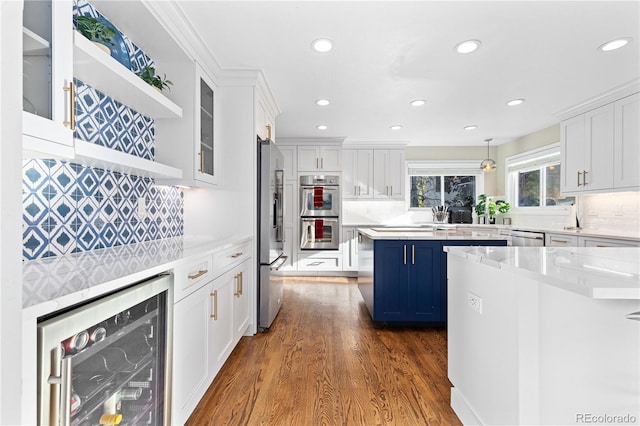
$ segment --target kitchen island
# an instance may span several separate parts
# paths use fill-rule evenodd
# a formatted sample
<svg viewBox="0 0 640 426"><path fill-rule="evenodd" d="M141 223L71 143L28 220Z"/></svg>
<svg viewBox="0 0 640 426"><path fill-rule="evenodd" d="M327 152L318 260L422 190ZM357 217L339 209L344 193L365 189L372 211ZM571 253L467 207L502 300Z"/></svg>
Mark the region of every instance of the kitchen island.
<svg viewBox="0 0 640 426"><path fill-rule="evenodd" d="M640 309L640 248L475 247L447 247L448 259L448 373L452 385L451 405L464 424L574 424L597 423L636 424L640 421Z"/></svg>
<svg viewBox="0 0 640 426"><path fill-rule="evenodd" d="M358 286L373 321L391 324L428 325L433 324L444 324L447 318L446 307L447 282L446 278L447 264L443 246L503 246L507 244L508 236L485 232L456 229L456 226L444 225L432 228L404 227L359 228L358 275Z"/></svg>

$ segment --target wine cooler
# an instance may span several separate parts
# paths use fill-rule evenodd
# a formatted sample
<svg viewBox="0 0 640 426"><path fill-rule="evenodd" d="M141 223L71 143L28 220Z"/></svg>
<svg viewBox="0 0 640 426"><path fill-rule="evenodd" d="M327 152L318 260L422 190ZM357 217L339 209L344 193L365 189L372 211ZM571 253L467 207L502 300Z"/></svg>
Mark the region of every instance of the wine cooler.
<svg viewBox="0 0 640 426"><path fill-rule="evenodd" d="M90 426L104 424L137 425L163 425L169 423L169 407L171 399L169 393L170 337L168 333L170 321L170 290L172 279L170 275L161 275L105 297L42 319L38 323L38 420L40 425L85 425Z"/></svg>

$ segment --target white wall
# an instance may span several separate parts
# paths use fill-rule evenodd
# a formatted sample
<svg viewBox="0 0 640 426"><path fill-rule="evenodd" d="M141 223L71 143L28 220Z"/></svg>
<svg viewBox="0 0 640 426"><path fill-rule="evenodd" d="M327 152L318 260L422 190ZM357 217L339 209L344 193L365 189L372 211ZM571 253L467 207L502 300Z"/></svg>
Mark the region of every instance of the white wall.
<svg viewBox="0 0 640 426"><path fill-rule="evenodd" d="M21 322L22 314L22 269L21 254L22 240L21 236L22 212L21 176L22 154L22 116L21 108L15 108L22 103L22 52L22 38L8 35L22 34L22 2L14 1L0 1L0 61L2 65L0 69L0 253L0 425L21 424L22 360Z"/></svg>
<svg viewBox="0 0 640 426"><path fill-rule="evenodd" d="M254 87L219 87L217 93L220 112L219 129L216 153L219 157L218 167L219 171L218 185L216 189L185 189L184 194L184 233L186 237L199 237L208 236L223 238L239 235L248 236L253 234L255 218L256 149L256 137L254 133Z"/></svg>

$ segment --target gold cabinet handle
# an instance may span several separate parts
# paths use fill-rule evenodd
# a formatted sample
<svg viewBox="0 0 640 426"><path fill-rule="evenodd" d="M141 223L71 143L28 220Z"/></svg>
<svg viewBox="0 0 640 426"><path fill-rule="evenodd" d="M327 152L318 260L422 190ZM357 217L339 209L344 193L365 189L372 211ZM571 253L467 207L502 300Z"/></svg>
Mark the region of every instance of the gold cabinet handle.
<svg viewBox="0 0 640 426"><path fill-rule="evenodd" d="M243 293L243 274L241 271L239 274L239 282L240 286L239 293L240 297Z"/></svg>
<svg viewBox="0 0 640 426"><path fill-rule="evenodd" d="M391 185L390 187L389 196L392 196L393 194L393 186Z"/></svg>
<svg viewBox="0 0 640 426"><path fill-rule="evenodd" d="M75 86L73 82L69 82L69 87L63 87L63 91L69 92L70 113L69 115L70 121L63 121L63 125L70 128L72 131L76 129L75 105Z"/></svg>
<svg viewBox="0 0 640 426"><path fill-rule="evenodd" d="M217 310L217 290L216 290L212 293L210 293L210 296L213 297L213 314L210 315L211 318L213 318L213 320L217 320L218 315Z"/></svg>
<svg viewBox="0 0 640 426"><path fill-rule="evenodd" d="M267 139L270 140L271 140L272 126L270 124L266 124L267 134Z"/></svg>
<svg viewBox="0 0 640 426"><path fill-rule="evenodd" d="M403 253L404 251L403 258L403 262L406 266L407 262L407 249L406 245L403 245Z"/></svg>
<svg viewBox="0 0 640 426"><path fill-rule="evenodd" d="M194 280L192 279L196 279L201 276L209 272L208 271L207 269L203 270L200 270L196 273L192 275L188 275L188 278Z"/></svg>
<svg viewBox="0 0 640 426"><path fill-rule="evenodd" d="M198 171L198 172L203 173L204 173L204 151L201 150L198 154L200 158L200 167Z"/></svg>
<svg viewBox="0 0 640 426"><path fill-rule="evenodd" d="M580 181L580 177L582 173L579 170L577 173L577 186L581 186L582 185Z"/></svg>
<svg viewBox="0 0 640 426"><path fill-rule="evenodd" d="M411 264L414 265L415 263L415 248L413 244L411 247Z"/></svg>
<svg viewBox="0 0 640 426"><path fill-rule="evenodd" d="M243 252L237 252L232 255L231 254L231 258L233 258L234 259L239 257L243 255Z"/></svg>
<svg viewBox="0 0 640 426"><path fill-rule="evenodd" d="M319 158L316 158L316 169L319 169Z"/></svg>
<svg viewBox="0 0 640 426"><path fill-rule="evenodd" d="M234 277L236 284L236 288L234 292L234 296L239 297L240 295L240 274L235 274Z"/></svg>
<svg viewBox="0 0 640 426"><path fill-rule="evenodd" d="M583 186L586 186L587 184L587 173L589 173L585 170L583 170Z"/></svg>
<svg viewBox="0 0 640 426"><path fill-rule="evenodd" d="M323 166L323 158L320 158L320 167L321 169L325 168Z"/></svg>

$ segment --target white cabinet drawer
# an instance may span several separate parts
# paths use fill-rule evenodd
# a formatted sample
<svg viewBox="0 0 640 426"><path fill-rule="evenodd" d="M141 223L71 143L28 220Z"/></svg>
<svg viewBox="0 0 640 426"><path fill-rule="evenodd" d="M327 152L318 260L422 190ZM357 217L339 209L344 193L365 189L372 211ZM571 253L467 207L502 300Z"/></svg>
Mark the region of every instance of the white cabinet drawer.
<svg viewBox="0 0 640 426"><path fill-rule="evenodd" d="M307 254L301 251L298 256L298 271L342 271L342 253L338 251L329 253L325 252L319 253Z"/></svg>
<svg viewBox="0 0 640 426"><path fill-rule="evenodd" d="M234 246L214 253L213 257L214 267L217 276L225 272L230 267L243 261L250 257L251 257L251 242L246 242L246 243Z"/></svg>
<svg viewBox="0 0 640 426"><path fill-rule="evenodd" d="M578 247L578 237L576 236L555 234L546 234L545 239L545 246L552 246L560 247L564 246L567 247Z"/></svg>
<svg viewBox="0 0 640 426"><path fill-rule="evenodd" d="M214 267L213 256L209 255L197 259L177 266L174 270L174 301L177 302L210 281L214 276Z"/></svg>
<svg viewBox="0 0 640 426"><path fill-rule="evenodd" d="M607 239L603 238L581 237L581 246L588 247L639 247L640 243L632 241L627 240Z"/></svg>

